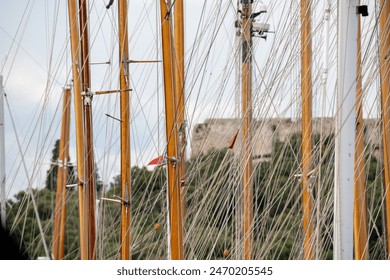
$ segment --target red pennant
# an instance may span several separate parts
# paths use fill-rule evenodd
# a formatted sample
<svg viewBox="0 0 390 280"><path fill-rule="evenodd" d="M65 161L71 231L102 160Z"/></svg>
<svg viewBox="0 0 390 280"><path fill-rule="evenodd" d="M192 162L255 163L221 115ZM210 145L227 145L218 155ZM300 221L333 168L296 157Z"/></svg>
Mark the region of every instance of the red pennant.
<svg viewBox="0 0 390 280"><path fill-rule="evenodd" d="M152 160L148 163L148 167L150 165L159 165L164 163L165 162L165 158L164 156L160 156Z"/></svg>
<svg viewBox="0 0 390 280"><path fill-rule="evenodd" d="M230 141L227 147L230 149L233 149L234 145L238 135L239 131L238 129L237 131L233 136Z"/></svg>

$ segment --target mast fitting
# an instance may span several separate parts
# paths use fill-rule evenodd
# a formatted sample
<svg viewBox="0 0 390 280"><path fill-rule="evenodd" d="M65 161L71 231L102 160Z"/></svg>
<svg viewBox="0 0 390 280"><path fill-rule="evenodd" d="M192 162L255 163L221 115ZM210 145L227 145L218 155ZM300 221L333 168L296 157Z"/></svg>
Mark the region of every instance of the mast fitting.
<svg viewBox="0 0 390 280"><path fill-rule="evenodd" d="M356 13L361 15L363 17L367 17L369 15L368 12L368 6L366 5L359 5L361 6L356 6Z"/></svg>
<svg viewBox="0 0 390 280"><path fill-rule="evenodd" d="M126 200L118 196L114 196L115 198L116 199L110 198L103 198L105 197L100 198L100 200L112 202L124 205L126 206L130 206L131 204L131 200Z"/></svg>
<svg viewBox="0 0 390 280"><path fill-rule="evenodd" d="M166 159L174 165L178 164L179 162L180 164L180 159L178 159L174 157L165 157Z"/></svg>
<svg viewBox="0 0 390 280"><path fill-rule="evenodd" d="M83 96L84 100L84 105L86 106L90 106L92 102L93 97L92 99L94 93L89 90L89 88L88 88L80 94Z"/></svg>

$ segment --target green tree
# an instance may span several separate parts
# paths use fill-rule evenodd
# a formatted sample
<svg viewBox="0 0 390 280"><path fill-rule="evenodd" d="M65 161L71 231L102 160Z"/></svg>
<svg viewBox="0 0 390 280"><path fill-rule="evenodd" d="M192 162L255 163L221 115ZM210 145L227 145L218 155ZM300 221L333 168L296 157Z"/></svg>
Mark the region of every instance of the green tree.
<svg viewBox="0 0 390 280"><path fill-rule="evenodd" d="M298 233L302 231L301 224L302 215L299 177L293 175L300 173L300 162L301 136L297 134L291 136L286 142L276 141L273 146L273 152L269 161L262 161L255 166L254 187L255 222L254 232L255 244L266 244L272 242L272 247L264 257L270 259L288 259L294 257L301 249L300 238ZM188 224L203 215L211 215L196 224L197 233L188 236L187 244L191 244L193 236L202 240L202 250L192 257L200 259L211 258L215 259L222 258L223 249L235 246L233 232L220 233L222 228L233 228L235 209L233 193L239 188L239 180L232 182L237 171L232 163L234 159L231 152L225 149L212 151L204 156L193 159L186 164L189 184L187 195L188 209L187 218ZM131 167L131 216L132 238L138 242L132 249L132 259L165 259L167 255L166 225L167 223L166 170L164 166L150 171L145 167ZM15 237L24 247L31 258L44 255L44 252L34 210L29 192L21 191L15 195L14 199L8 201L9 224ZM377 202L382 200L382 175L381 164L373 155L366 157L367 185L367 197L371 215L376 218L370 220L370 258L377 259L384 259L384 229L381 216L382 204ZM120 247L120 226L121 204L102 200L99 204L98 233L98 257L106 259L118 259ZM55 167L54 163L47 172L46 188L33 191L46 240L50 251L52 234L53 211L55 202L55 186ZM79 259L79 229L78 192L70 191L67 195L67 207L65 253L66 259ZM334 144L334 135L323 138L321 160L318 153L319 137L314 136L314 164L321 162L322 177L320 182L314 177L315 184L320 183L322 188L322 197L331 197L333 190L332 172ZM329 227L333 220L333 211L322 205L324 221L320 230L324 233L322 237L325 244L321 257L328 258L332 256L332 232ZM116 175L105 193L98 193L98 197L116 198L121 196L120 183L120 175ZM58 140L52 154L53 163L58 157ZM313 186L313 196L316 197L317 187ZM270 229L274 229L275 235L269 235ZM153 227L157 224L161 227L158 231ZM96 182L100 178L96 171Z"/></svg>

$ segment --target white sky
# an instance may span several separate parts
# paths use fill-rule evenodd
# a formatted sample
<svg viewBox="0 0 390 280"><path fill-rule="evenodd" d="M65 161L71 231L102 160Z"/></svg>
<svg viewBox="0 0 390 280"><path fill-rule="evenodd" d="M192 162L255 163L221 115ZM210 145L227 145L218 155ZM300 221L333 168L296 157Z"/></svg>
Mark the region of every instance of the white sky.
<svg viewBox="0 0 390 280"><path fill-rule="evenodd" d="M34 187L44 186L46 172L54 143L60 136L60 115L62 87L69 83L71 78L67 4L66 0L24 0L10 1L0 0L0 69L11 110L5 107L7 190L9 197L29 184ZM217 1L185 0L186 22L186 70L187 118L190 130L197 123L211 117L234 117L235 77L234 57L235 31L233 25L237 1L221 0ZM275 34L269 34L266 40L254 38L254 115L258 118L273 116L296 118L299 114L299 99L294 94L299 88L299 24L299 1L269 0L255 2L255 7L262 2L269 6L267 15L260 15L259 20L269 22ZM131 110L132 164L143 165L163 152L165 135L164 128L161 65L157 64L130 65L131 82L133 90L131 97ZM92 91L117 88L117 11L116 0L110 10L105 9L108 0L90 0L90 32L91 62L111 62L110 65L92 65ZM105 113L119 117L118 96L95 97L93 102L95 153L100 175L106 184L119 172L119 127L117 122L106 117ZM129 46L131 59L161 59L158 1L154 0L131 0L129 4ZM324 0L314 1L313 40L313 62L314 112L316 116L322 115L320 85L323 45L322 20ZM333 8L331 19L331 31L329 91L334 93L335 67L335 22L336 12ZM27 168L28 177L23 168L11 120L11 115L15 122ZM374 97L365 106L365 116L376 116ZM74 120L72 110L71 145L71 161L75 161L75 144L73 124ZM334 94L326 95L327 105L325 115L331 115ZM370 43L370 26L368 17L364 26L369 32L363 40ZM374 84L370 81L367 91ZM276 60L282 65L276 68Z"/></svg>
<svg viewBox="0 0 390 280"><path fill-rule="evenodd" d="M71 81L71 69L68 24L67 0L29 0L7 1L1 0L2 7L0 17L0 68L10 109L5 104L6 126L6 148L7 190L9 197L29 184L33 187L40 187L44 185L46 172L54 143L60 136L60 113L62 88ZM131 65L132 95L132 164L143 166L152 158L163 152L165 134L164 130L161 65L146 64L142 65ZM117 88L117 11L116 0L110 10L104 9L108 1L90 1L90 32L91 62L104 62L111 61L110 65L92 65L92 91ZM199 48L210 44L209 40L216 28L220 28L218 35L220 39L214 43L211 52L220 54L217 59L227 60L227 50L234 45L230 42L234 36L234 28L230 34L226 34L227 27L233 27L233 20L226 21L234 15L234 4L227 2L216 12L216 2L208 1L186 0L186 14L192 16L186 20L186 46L191 45L197 33L198 23L201 22ZM119 113L117 96L94 97L94 131L96 160L100 174L107 184L114 175L119 174L119 128L118 123L106 117L105 112L118 117ZM129 46L131 59L160 59L159 18L158 1L144 0L142 1L129 1ZM192 77L191 88L195 101L198 95L200 78L207 89L213 88L209 75L216 75L224 65L210 58L207 62L208 71ZM212 96L206 102L197 100L198 111L189 121L197 122L200 115L207 116L206 111L216 109L211 105ZM192 54L195 58L191 67L199 72L204 66L206 54L203 50ZM12 128L11 115L15 122L17 134L21 144L28 175L23 168L14 130ZM219 12L224 12L224 18L217 18L212 22L206 18L200 18L203 5L206 11L215 15ZM75 161L74 119L72 110L71 147L71 161ZM189 97L188 104L194 102Z"/></svg>

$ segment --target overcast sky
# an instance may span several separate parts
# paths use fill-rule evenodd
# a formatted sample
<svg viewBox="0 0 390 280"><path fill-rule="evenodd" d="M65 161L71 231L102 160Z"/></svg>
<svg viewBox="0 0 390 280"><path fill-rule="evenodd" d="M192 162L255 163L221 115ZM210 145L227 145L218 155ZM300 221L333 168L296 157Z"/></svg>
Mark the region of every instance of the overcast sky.
<svg viewBox="0 0 390 280"><path fill-rule="evenodd" d="M0 67L7 98L5 105L7 191L9 198L17 191L29 185L34 187L43 187L54 142L60 137L60 124L62 88L71 82L71 68L68 23L67 0L27 0L9 1L1 0L2 8L0 12ZM218 91L219 85L212 83L212 75L220 77L222 69L234 50L234 37L233 18L235 10L235 1L207 1L187 0L185 9L187 17L186 22L186 43L187 55L191 55L194 59L191 66L194 71L190 84L193 98L188 98L188 104L196 103L197 111L193 107L190 122L203 121L209 110L215 113L216 108L212 101L215 95L210 95L206 101L199 99L199 84L202 83L204 91ZM146 65L131 65L132 95L132 164L143 166L152 158L164 152L164 131L161 65L157 64ZM118 88L117 45L117 7L115 2L110 10L105 9L106 1L90 1L90 32L91 62L96 63L110 62L110 64L98 64L91 66L92 91ZM119 117L118 96L94 97L94 132L96 161L103 180L108 183L114 175L119 174L119 126L116 121L106 118L105 113ZM158 7L160 1L144 0L142 1L129 1L129 46L131 59L161 59L159 28L160 17ZM75 161L74 119L72 110L72 121L70 151L71 161ZM191 51L189 46L193 44L195 36L199 38L196 43L199 51ZM207 52L218 55L206 61ZM214 18L201 17L202 10ZM205 65L210 69L205 72L199 72ZM11 115L16 127L16 131L12 128ZM21 143L21 147L17 146L16 135ZM24 169L21 152L27 169Z"/></svg>
<svg viewBox="0 0 390 280"><path fill-rule="evenodd" d="M0 68L7 96L5 107L7 191L10 198L17 191L28 186L43 187L54 142L60 137L60 124L62 88L71 82L71 69L67 4L67 0L24 0L10 1L0 0ZM235 117L235 35L234 22L237 1L229 0L185 0L186 74L186 97L188 129L210 117ZM257 19L270 23L272 32L266 40L254 38L254 117L261 118L273 116L294 118L299 117L299 97L295 94L299 88L299 1L270 0L266 1L255 1L255 11L259 4L268 4L268 13ZM131 85L133 89L131 96L131 137L132 165L144 166L148 161L164 152L164 106L162 88L161 63L130 65ZM90 1L90 33L91 63L108 63L91 65L92 91L118 88L117 13L116 0L110 10L105 9L108 0ZM119 171L119 125L117 121L107 118L105 113L119 117L118 96L114 95L95 97L93 101L95 157L103 182L108 183ZM134 0L129 2L129 41L130 59L161 59L159 0ZM322 108L320 89L323 46L323 1L315 1L319 4L313 8L313 63L314 115L320 116ZM336 9L333 5L331 20L329 92L326 96L326 115L331 115L334 98L336 43L335 37L336 25ZM72 110L70 154L71 160L75 162L74 114ZM375 105L373 97L365 107L365 115L375 115ZM375 49L372 41L371 31L364 36L365 44ZM372 29L372 17L363 20L365 30ZM28 171L23 169L21 151ZM18 147L15 134L20 139L21 152ZM11 115L17 128L15 132L12 126ZM369 49L366 54L374 52Z"/></svg>

